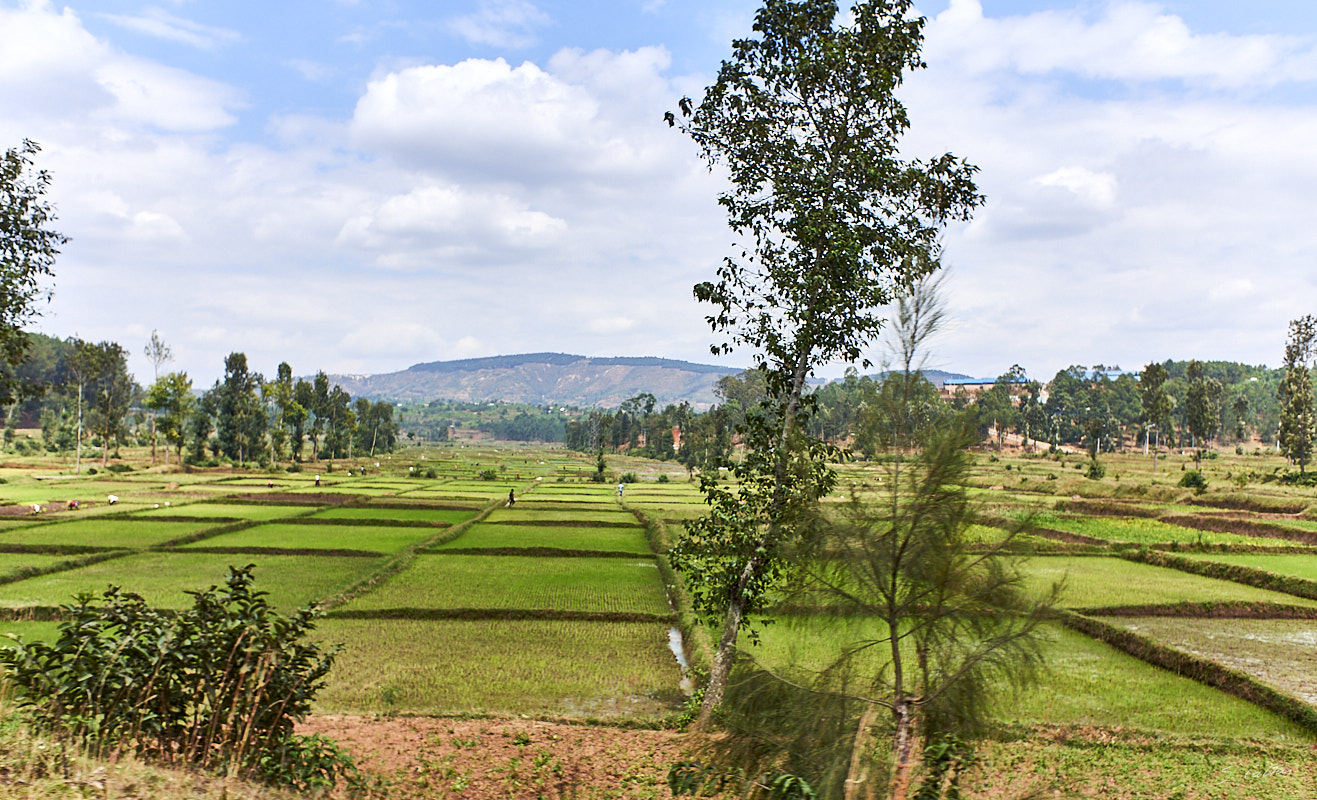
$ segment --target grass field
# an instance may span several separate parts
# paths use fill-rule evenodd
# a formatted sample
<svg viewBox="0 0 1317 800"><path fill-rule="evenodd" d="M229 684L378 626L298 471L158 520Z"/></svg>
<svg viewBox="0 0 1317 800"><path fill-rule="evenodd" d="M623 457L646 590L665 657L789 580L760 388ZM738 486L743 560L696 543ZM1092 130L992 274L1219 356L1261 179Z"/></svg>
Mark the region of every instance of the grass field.
<svg viewBox="0 0 1317 800"><path fill-rule="evenodd" d="M487 609L550 610L583 612L668 614L669 606L654 561L611 558L572 558L464 555L422 555L405 571L390 578L387 582L344 606L343 611L416 608L421 609Z"/></svg>
<svg viewBox="0 0 1317 800"><path fill-rule="evenodd" d="M255 556L188 553L175 551L133 554L62 572L54 573L0 586L0 606L14 608L33 606L52 606L70 602L81 591L99 595L111 584L144 596L150 603L168 608L180 608L192 604L187 591L223 584L228 575L228 567L255 563L256 589L269 592L269 603L285 612L333 594L372 569L379 560L370 558L303 556Z"/></svg>
<svg viewBox="0 0 1317 800"><path fill-rule="evenodd" d="M650 553L649 544L638 528L547 526L479 523L471 527L461 536L437 547L436 549L471 548L552 548L570 550L587 550L613 552Z"/></svg>
<svg viewBox="0 0 1317 800"><path fill-rule="evenodd" d="M1122 619L1121 623L1130 629L1176 648L1202 656L1258 678L1263 682L1317 706L1317 634L1317 620L1241 619L1193 619L1152 617Z"/></svg>
<svg viewBox="0 0 1317 800"><path fill-rule="evenodd" d="M121 548L143 548L157 545L189 535L222 522L129 521L117 517L81 519L50 524L35 524L19 529L0 531L0 544L33 545L68 545L86 547Z"/></svg>
<svg viewBox="0 0 1317 800"><path fill-rule="evenodd" d="M256 585L282 610L337 594L390 562L398 570L333 612L363 615L323 619L316 636L347 645L316 707L322 712L621 717L650 723L679 707L678 668L667 646L668 623L615 621L671 617L666 591L634 510L653 518L678 520L702 514L707 507L680 467L618 457L611 468L641 474L618 503L615 484L573 482L593 471L593 456L532 448L452 445L401 454L364 477L307 463L301 473L129 473L37 482L22 470L8 470L0 493L18 503L80 497L98 502L94 508L19 521L0 520L0 544L120 547L138 550L97 563L0 585L0 607L57 606L82 590L99 592L112 583L173 609L191 602L185 591L223 582L228 566L256 562ZM1048 798L1076 787L1098 797L1311 797L1317 774L1307 749L1315 735L1239 699L1160 669L1066 628L1046 630L1047 671L1033 690L1001 701L993 714L1006 727L977 745L997 776L1014 771L1019 792L1045 785ZM1104 458L1109 477L1094 482L1073 467L1083 460L982 454L975 469L973 495L993 518L1036 513L1039 525L1108 541L1116 548L1176 542L1178 553L1317 580L1317 554L1226 554L1194 552L1200 544L1288 546L1284 540L1199 532L1132 513L1250 516L1240 508L1306 504L1312 491L1269 485L1238 488L1226 472L1260 470L1269 461L1227 457L1204 462L1211 489L1200 497L1175 487L1184 459L1163 460L1156 476L1135 453ZM1308 656L1317 644L1317 622L1156 617L1115 620L1164 644L1204 656L1317 704L1317 667ZM1237 602L1317 606L1313 601L1106 556L1038 555L1028 562L1029 585L1037 592L1064 578L1063 606L1074 608ZM767 661L817 660L853 632L841 621L816 618L800 628L771 626L757 652ZM380 557L233 555L194 552L209 547L359 550L393 554ZM59 567L74 556L0 552L0 576ZM868 495L881 490L877 464L844 464L830 504L849 493L852 480ZM645 558L454 554L447 550L530 548L629 553ZM410 550L447 530L395 523L462 523L493 504L488 519L427 553ZM164 552L142 550L236 519L262 523ZM11 622L0 629L42 639L54 634L56 622ZM1224 770L1253 770L1233 784L1208 768L1213 759ZM1257 516L1270 523L1311 531L1317 522ZM975 526L970 540L995 541L1001 530ZM1040 551L1067 545L1029 536ZM475 480L475 471L493 468L500 480ZM340 524L284 524L293 516ZM410 465L440 477L407 478ZM519 495L514 508L501 507L510 487ZM1016 797L998 784L985 797ZM103 504L109 492L121 495L119 506ZM471 618L441 619L469 609ZM466 505L466 511L428 507Z"/></svg>
<svg viewBox="0 0 1317 800"><path fill-rule="evenodd" d="M1188 557L1202 560L1241 565L1284 575L1291 575L1309 580L1317 581L1317 553L1295 554L1250 554L1216 553L1199 554L1189 553Z"/></svg>
<svg viewBox="0 0 1317 800"><path fill-rule="evenodd" d="M316 636L346 645L316 706L322 712L365 712L544 714L584 717L651 717L665 713L680 699L678 666L667 646L667 628L661 624L527 620L330 620L322 621Z"/></svg>
<svg viewBox="0 0 1317 800"><path fill-rule="evenodd" d="M357 550L384 553L393 553L436 534L440 530L423 527L315 524L266 523L238 531L210 537L187 544L183 548L266 548L328 550Z"/></svg>
<svg viewBox="0 0 1317 800"><path fill-rule="evenodd" d="M197 502L149 509L137 512L134 517L150 518L163 517L221 518L265 521L308 514L310 510L304 506L291 506L268 504L241 504L206 502Z"/></svg>
<svg viewBox="0 0 1317 800"><path fill-rule="evenodd" d="M473 510L373 507L344 507L328 508L317 512L313 515L315 519L332 520L397 520L401 521L457 524L473 517L477 512Z"/></svg>
<svg viewBox="0 0 1317 800"><path fill-rule="evenodd" d="M1027 567L1028 585L1036 592L1046 591L1053 583L1063 582L1062 605L1071 608L1165 604L1187 601L1194 602L1269 602L1317 608L1317 602L1221 580L1183 573L1175 570L1106 557L1037 556L1029 560Z"/></svg>

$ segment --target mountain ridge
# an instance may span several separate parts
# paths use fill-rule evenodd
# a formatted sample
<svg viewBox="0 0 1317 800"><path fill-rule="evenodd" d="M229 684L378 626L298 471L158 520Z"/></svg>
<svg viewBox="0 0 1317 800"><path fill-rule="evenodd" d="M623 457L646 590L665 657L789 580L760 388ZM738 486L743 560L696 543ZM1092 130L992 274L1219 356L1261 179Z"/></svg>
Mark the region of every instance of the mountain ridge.
<svg viewBox="0 0 1317 800"><path fill-rule="evenodd" d="M497 401L541 405L565 405L581 407L614 407L642 393L654 394L658 406L688 401L695 409L703 410L719 402L714 390L720 377L740 374L744 368L727 367L649 356L594 357L563 353L542 352L417 363L402 371L373 375L330 375L330 379L355 396L410 403L446 400L469 402ZM968 377L934 369L925 374L938 385L948 377ZM830 381L820 380L818 386Z"/></svg>

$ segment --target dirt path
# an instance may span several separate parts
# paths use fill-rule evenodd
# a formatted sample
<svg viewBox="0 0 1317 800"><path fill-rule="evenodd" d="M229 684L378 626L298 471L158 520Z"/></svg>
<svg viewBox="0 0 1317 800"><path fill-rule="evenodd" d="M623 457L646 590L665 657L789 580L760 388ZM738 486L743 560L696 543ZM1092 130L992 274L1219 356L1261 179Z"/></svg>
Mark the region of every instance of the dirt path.
<svg viewBox="0 0 1317 800"><path fill-rule="evenodd" d="M355 756L362 770L387 782L389 798L439 798L460 796L463 800L583 798L670 798L666 778L669 766L683 757L691 737L667 731L639 730L527 720L324 716L312 718L298 728L300 734L320 733L331 737Z"/></svg>

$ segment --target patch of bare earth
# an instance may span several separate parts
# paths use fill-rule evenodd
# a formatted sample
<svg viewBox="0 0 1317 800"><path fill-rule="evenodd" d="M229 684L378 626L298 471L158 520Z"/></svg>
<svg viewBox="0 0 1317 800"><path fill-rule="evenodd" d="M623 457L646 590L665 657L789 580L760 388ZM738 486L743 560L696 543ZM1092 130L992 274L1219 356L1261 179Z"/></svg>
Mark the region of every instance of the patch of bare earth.
<svg viewBox="0 0 1317 800"><path fill-rule="evenodd" d="M299 726L298 733L319 733L331 737L351 753L364 773L387 789L388 798L430 798L459 797L463 800L534 800L560 798L671 798L665 779L670 765L684 757L692 736L671 732L512 719L460 719L405 717L318 716Z"/></svg>

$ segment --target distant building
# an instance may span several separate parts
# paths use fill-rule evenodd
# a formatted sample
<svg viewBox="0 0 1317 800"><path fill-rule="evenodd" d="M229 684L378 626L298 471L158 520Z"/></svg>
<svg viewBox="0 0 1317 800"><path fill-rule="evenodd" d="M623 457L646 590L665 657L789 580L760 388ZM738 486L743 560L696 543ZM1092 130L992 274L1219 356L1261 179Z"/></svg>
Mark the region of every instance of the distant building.
<svg viewBox="0 0 1317 800"><path fill-rule="evenodd" d="M943 383L940 394L943 399L949 401L955 398L958 392L964 392L972 401L979 395L992 389L997 384L998 378L947 378ZM1029 382L1027 378L1005 379L1013 384L1011 392L1013 402L1018 404L1020 396Z"/></svg>

